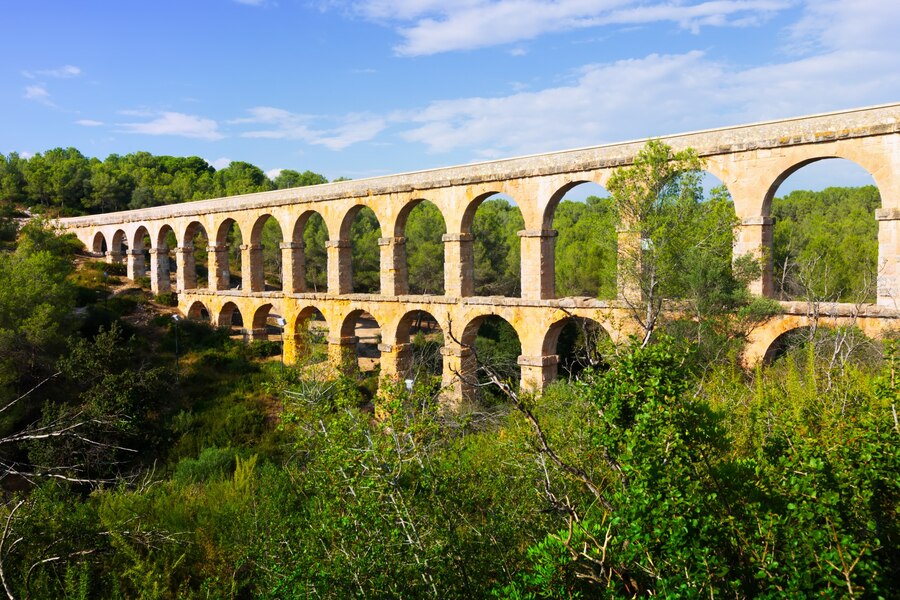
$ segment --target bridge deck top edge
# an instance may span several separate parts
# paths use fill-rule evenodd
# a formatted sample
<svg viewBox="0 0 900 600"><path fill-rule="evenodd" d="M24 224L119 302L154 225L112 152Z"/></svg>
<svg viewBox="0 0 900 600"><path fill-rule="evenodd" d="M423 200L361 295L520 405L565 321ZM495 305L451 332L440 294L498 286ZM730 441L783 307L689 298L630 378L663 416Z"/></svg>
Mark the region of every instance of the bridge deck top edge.
<svg viewBox="0 0 900 600"><path fill-rule="evenodd" d="M58 219L59 226L72 229L142 221L153 221L203 214L271 208L298 203L314 203L475 185L507 180L595 171L627 165L646 142L652 139L660 139L676 148L693 147L704 157L784 147L824 143L839 140L900 134L900 102L834 112L682 133L504 159L304 187L219 198L121 212Z"/></svg>

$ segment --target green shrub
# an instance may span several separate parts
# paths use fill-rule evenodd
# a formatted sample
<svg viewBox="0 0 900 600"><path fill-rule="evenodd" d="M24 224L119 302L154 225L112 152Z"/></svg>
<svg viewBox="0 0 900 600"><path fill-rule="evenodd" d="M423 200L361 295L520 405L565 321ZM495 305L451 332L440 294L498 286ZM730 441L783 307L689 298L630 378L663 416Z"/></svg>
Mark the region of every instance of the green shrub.
<svg viewBox="0 0 900 600"><path fill-rule="evenodd" d="M177 306L178 303L177 294L173 292L166 292L161 294L156 295L154 299L155 302L164 306L168 306L172 307Z"/></svg>
<svg viewBox="0 0 900 600"><path fill-rule="evenodd" d="M203 450L197 458L183 458L177 465L174 472L173 480L181 484L203 483L209 481L230 477L235 468L237 452L234 448L223 448L211 447Z"/></svg>
<svg viewBox="0 0 900 600"><path fill-rule="evenodd" d="M264 358L281 354L281 345L280 343L268 340L252 340L248 346L248 355L253 358Z"/></svg>

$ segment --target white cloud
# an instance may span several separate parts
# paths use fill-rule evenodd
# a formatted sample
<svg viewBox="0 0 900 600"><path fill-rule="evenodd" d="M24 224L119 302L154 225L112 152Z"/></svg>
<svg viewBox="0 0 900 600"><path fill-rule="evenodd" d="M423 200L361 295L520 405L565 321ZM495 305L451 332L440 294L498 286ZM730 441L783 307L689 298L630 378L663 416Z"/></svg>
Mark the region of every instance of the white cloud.
<svg viewBox="0 0 900 600"><path fill-rule="evenodd" d="M801 23L804 37L811 40L804 55L793 55L781 62L751 67L728 64L699 51L669 55L651 55L641 58L586 66L564 85L497 97L477 97L435 101L420 110L398 114L396 118L412 125L400 134L408 141L422 143L432 152L468 151L480 159L582 146L655 135L895 101L900 95L900 42L891 24L900 20L900 3L885 3L883 12L862 10L838 0L812 1Z"/></svg>
<svg viewBox="0 0 900 600"><path fill-rule="evenodd" d="M361 0L354 4L356 11L367 18L395 26L404 41L394 48L398 54L408 56L427 55L450 51L475 49L530 40L549 33L609 25L638 25L656 22L672 22L683 28L696 32L706 26L746 26L758 24L773 15L794 5L797 0L712 0L688 2L657 2L649 4L638 0L460 0L452 2L433 0Z"/></svg>
<svg viewBox="0 0 900 600"><path fill-rule="evenodd" d="M233 162L232 159L225 157L221 157L217 159L212 161L206 161L217 170L223 169L229 166Z"/></svg>
<svg viewBox="0 0 900 600"><path fill-rule="evenodd" d="M55 105L50 98L50 94L46 87L42 85L33 85L29 86L26 86L23 98L27 100L31 100L51 107L55 107Z"/></svg>
<svg viewBox="0 0 900 600"><path fill-rule="evenodd" d="M76 77L82 74L82 70L78 67L73 65L67 65L54 69L31 71L23 71L22 75L30 79L34 79L39 77L66 78L71 78Z"/></svg>
<svg viewBox="0 0 900 600"><path fill-rule="evenodd" d="M75 121L75 123L82 126L91 127L95 127L104 125L103 121L99 121L90 119L80 119Z"/></svg>
<svg viewBox="0 0 900 600"><path fill-rule="evenodd" d="M266 171L265 173L268 178L273 180L285 169L281 168L276 168Z"/></svg>
<svg viewBox="0 0 900 600"><path fill-rule="evenodd" d="M174 112L163 112L155 119L145 122L119 123L122 132L150 135L169 135L200 139L213 140L223 139L224 135L219 132L217 121L197 116Z"/></svg>
<svg viewBox="0 0 900 600"><path fill-rule="evenodd" d="M253 138L301 140L314 145L321 145L333 150L340 150L354 144L372 139L387 127L387 122L385 118L362 113L351 113L339 119L333 126L325 128L313 128L310 124L314 121L335 121L331 119L296 113L273 107L256 107L249 110L250 117L229 122L235 124L248 124L265 125L269 127L243 132L242 137Z"/></svg>

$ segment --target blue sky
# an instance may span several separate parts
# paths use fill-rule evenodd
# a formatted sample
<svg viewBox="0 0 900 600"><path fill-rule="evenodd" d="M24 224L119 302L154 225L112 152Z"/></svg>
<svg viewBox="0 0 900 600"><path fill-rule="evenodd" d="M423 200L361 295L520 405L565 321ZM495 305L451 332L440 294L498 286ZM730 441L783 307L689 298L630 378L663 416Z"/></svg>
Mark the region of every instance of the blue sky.
<svg viewBox="0 0 900 600"><path fill-rule="evenodd" d="M271 173L287 168L358 178L898 101L900 97L900 3L896 0L388 0L193 0L140 2L32 0L6 3L0 28L5 50L0 66L0 152L32 153L72 145L91 157L145 150L158 154L199 155L219 168L231 160L248 161ZM858 171L830 168L831 183L858 183Z"/></svg>

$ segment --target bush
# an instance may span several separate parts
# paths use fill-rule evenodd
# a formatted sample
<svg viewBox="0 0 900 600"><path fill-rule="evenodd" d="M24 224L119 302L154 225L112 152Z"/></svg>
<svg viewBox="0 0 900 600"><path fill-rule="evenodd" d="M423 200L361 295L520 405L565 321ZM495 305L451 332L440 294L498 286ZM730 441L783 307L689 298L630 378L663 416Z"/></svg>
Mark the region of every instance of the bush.
<svg viewBox="0 0 900 600"><path fill-rule="evenodd" d="M159 304L166 306L174 307L178 305L177 293L172 292L164 292L166 293L159 294L154 297L154 301Z"/></svg>
<svg viewBox="0 0 900 600"><path fill-rule="evenodd" d="M281 345L280 343L267 340L252 340L248 347L248 355L253 358L264 358L281 354Z"/></svg>
<svg viewBox="0 0 900 600"><path fill-rule="evenodd" d="M181 484L203 483L209 481L230 477L234 470L236 461L237 451L232 448L223 448L211 447L203 450L197 458L183 458L177 465L174 472L173 480Z"/></svg>

